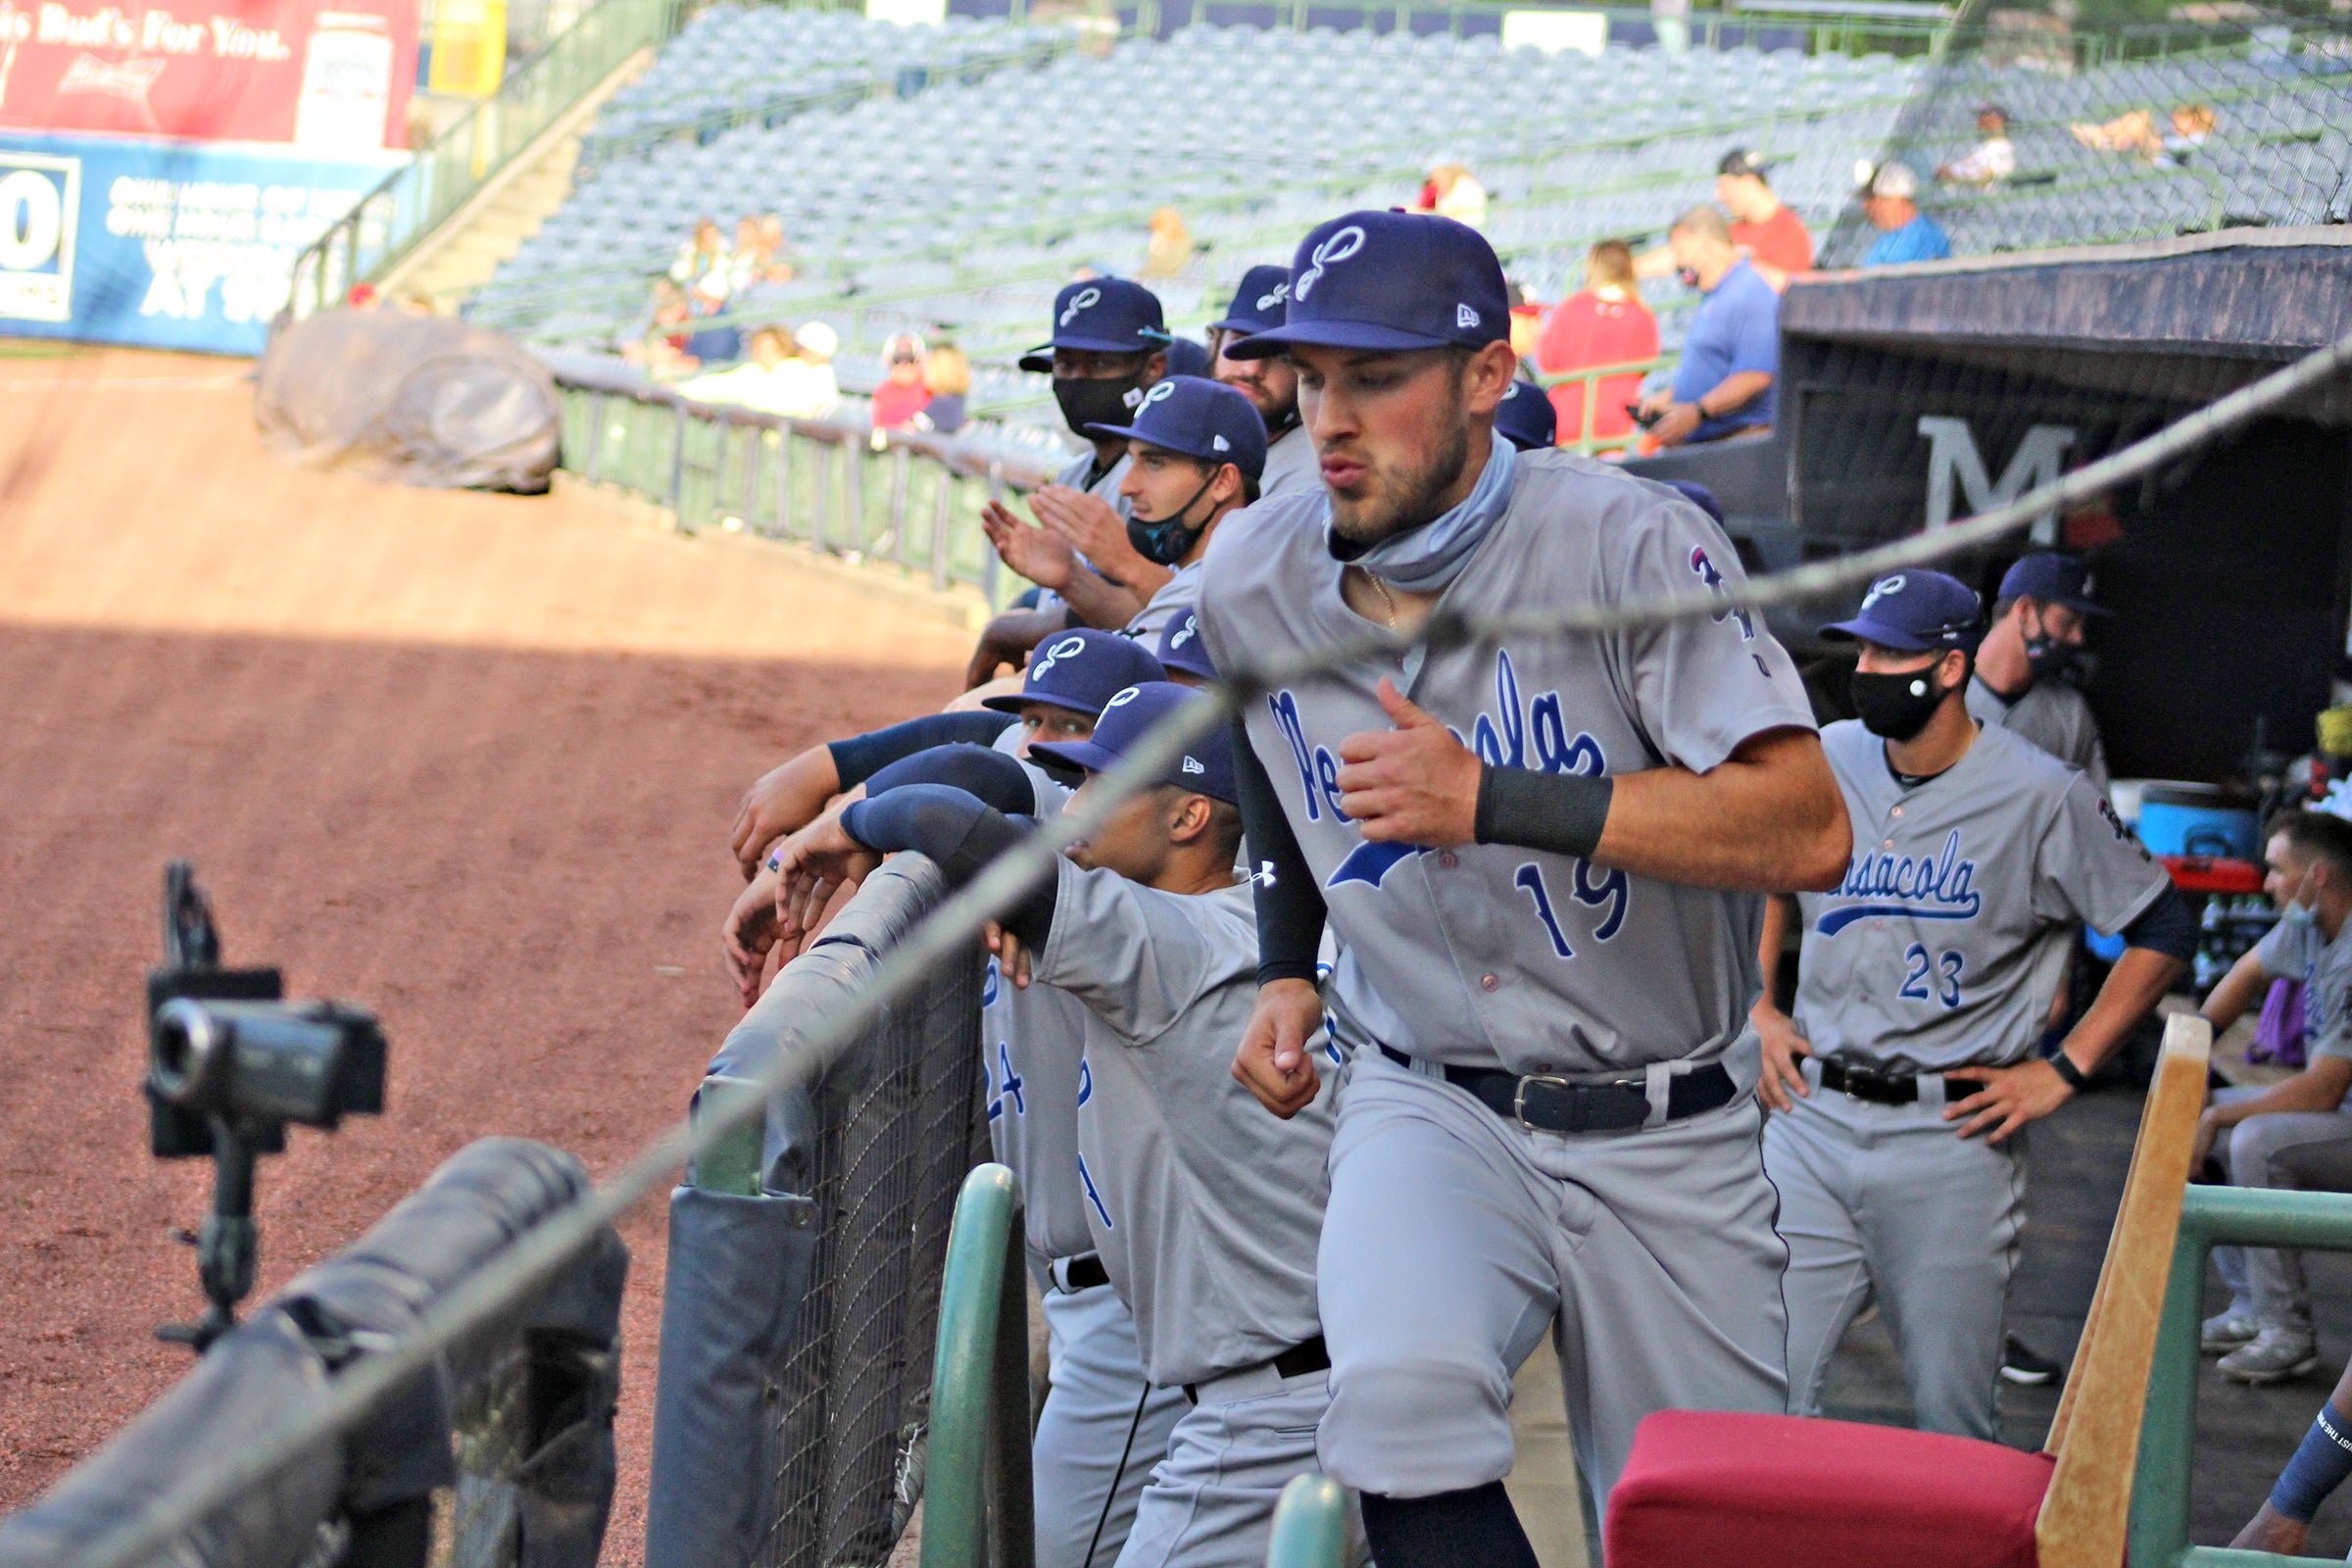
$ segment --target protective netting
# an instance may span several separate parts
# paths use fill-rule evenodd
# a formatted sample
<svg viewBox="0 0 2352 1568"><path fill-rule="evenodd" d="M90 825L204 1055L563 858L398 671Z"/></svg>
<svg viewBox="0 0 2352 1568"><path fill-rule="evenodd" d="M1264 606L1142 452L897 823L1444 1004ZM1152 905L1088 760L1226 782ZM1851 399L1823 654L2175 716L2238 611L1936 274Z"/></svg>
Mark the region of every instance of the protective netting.
<svg viewBox="0 0 2352 1568"><path fill-rule="evenodd" d="M2098 36L2023 28L1968 28L1954 32L1919 95L1904 109L1880 160L1899 159L1920 175L1920 207L1945 229L1955 255L2148 239L2228 227L2340 223L2352 219L2352 17L2138 28ZM1820 251L1824 267L1856 266L1877 233L1857 203L1850 203ZM2014 168L1988 179L2007 160L1985 150L1999 130L1979 121L1987 107L2003 115Z"/></svg>
<svg viewBox="0 0 2352 1568"><path fill-rule="evenodd" d="M816 1157L817 1249L794 1348L773 1388L775 1467L758 1562L763 1568L847 1568L883 1562L919 1495L920 1441L927 1419L941 1272L956 1194L965 1173L987 1152L978 1054L981 959L976 942L928 984L889 1011L863 1039L858 1054L873 1075L822 1128Z"/></svg>

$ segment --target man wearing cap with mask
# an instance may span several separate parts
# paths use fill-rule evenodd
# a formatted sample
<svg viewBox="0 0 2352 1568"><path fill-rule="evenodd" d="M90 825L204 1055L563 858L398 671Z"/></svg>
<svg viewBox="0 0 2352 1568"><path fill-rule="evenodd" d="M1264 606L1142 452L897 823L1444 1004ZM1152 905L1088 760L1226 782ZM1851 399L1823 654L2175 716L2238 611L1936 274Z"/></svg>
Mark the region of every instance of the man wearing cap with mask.
<svg viewBox="0 0 2352 1568"><path fill-rule="evenodd" d="M1314 976L1325 924L1341 939L1328 1017L1349 1058L1318 1269L1334 1382L1318 1447L1324 1470L1362 1493L1367 1537L1382 1568L1534 1563L1501 1481L1514 1461L1508 1407L1513 1373L1556 1320L1568 1415L1590 1493L1604 1502L1642 1418L1665 1407L1783 1410L1786 1344L1773 1195L1758 1157L1752 1002L1760 891L1834 884L1847 861L1847 828L1797 671L1756 615L1734 612L1619 633L1531 634L1440 649L1423 640L1432 613L1524 613L1731 586L1741 572L1728 538L1683 496L1557 449L1518 452L1493 426L1514 372L1505 279L1492 247L1472 229L1440 218L1358 211L1317 226L1298 249L1286 320L1232 350L1292 359L1324 488L1261 503L1227 520L1208 552L1198 617L1212 661L1226 674L1385 634L1393 648L1289 680L1247 706L1240 784L1259 901L1258 998L1234 1069L1277 1117L1314 1102L1320 1078L1307 1043L1326 1015Z"/></svg>
<svg viewBox="0 0 2352 1568"><path fill-rule="evenodd" d="M1071 431L1090 441L1092 450L1028 498L1040 526L1025 524L999 501L983 509L983 525L1005 565L1047 590L1036 609L999 614L984 632L967 676L969 686L987 682L1002 663L1016 663L1047 633L1079 624L1116 630L1126 625L1167 579L1168 570L1145 560L1128 544L1118 487L1126 468L1125 442L1090 434L1088 425L1124 422L1148 389L1167 375L1168 334L1158 298L1127 278L1096 277L1065 285L1055 297L1054 336L1019 360L1023 370L1052 373L1054 397Z"/></svg>
<svg viewBox="0 0 2352 1568"><path fill-rule="evenodd" d="M1948 259L1952 255L1948 238L1938 223L1916 206L1919 177L1909 166L1891 159L1878 170L1862 197L1866 219L1880 231L1861 261L1864 268Z"/></svg>
<svg viewBox="0 0 2352 1568"><path fill-rule="evenodd" d="M2082 692L2063 677L2086 641L2087 620L2111 613L2093 601L2090 568L2080 559L2057 552L2034 552L2020 559L2003 576L1994 608L1993 624L1983 640L1967 694L1968 711L1980 720L2011 730L2089 776L2102 792L2110 781L2098 726Z"/></svg>
<svg viewBox="0 0 2352 1568"><path fill-rule="evenodd" d="M1998 1442L1993 1399L2003 1350L2002 1310L2024 1222L2025 1126L2069 1102L2187 967L2198 926L2165 872L2124 827L2099 790L2036 747L1970 716L1963 699L1982 624L1977 595L1942 572L1910 568L1873 584L1856 617L1823 628L1823 636L1862 645L1851 695L1862 717L1828 725L1821 737L1850 816L1854 858L1836 888L1775 899L1762 943L1765 984L1752 1012L1763 1043L1763 1095L1777 1112L1764 1129L1764 1163L1780 1196L1779 1230L1788 1241L1789 1409L1816 1415L1824 1369L1854 1315L1875 1297L1893 1331L1921 1429ZM2078 923L2125 936L2127 950L2056 1056L2034 1054ZM1771 976L1788 919L1803 922L1794 1016L1774 1007Z"/></svg>
<svg viewBox="0 0 2352 1568"><path fill-rule="evenodd" d="M1250 1015L1258 958L1249 885L1234 869L1241 839L1230 730L1218 725L1170 761L1162 778L1122 805L989 935L1007 984L1067 992L1088 1009L1077 1124L1090 1228L1112 1286L1132 1309L1146 1375L1186 1401L1116 1560L1124 1568L1255 1568L1264 1563L1274 1505L1288 1481L1316 1469L1314 1430L1327 1402L1328 1359L1317 1315L1314 1259L1323 1211L1333 1095L1323 1094L1289 1124L1269 1118L1232 1073L1232 1045ZM914 849L936 860L952 886L964 884L1024 836L1025 826L960 790L911 787L850 808L828 838L809 841L785 873L828 878L861 854ZM1089 741L1034 748L1031 757L1085 772L1080 799L1156 723L1203 695L1157 681L1115 694Z"/></svg>
<svg viewBox="0 0 2352 1568"><path fill-rule="evenodd" d="M1255 501L1266 453L1263 423L1252 404L1235 388L1198 377L1174 376L1156 383L1144 397L1130 422L1092 424L1088 432L1100 438L1124 438L1129 446L1118 493L1127 506L1127 541L1146 561L1173 572L1124 629L1128 636L1155 639L1170 617L1198 600L1200 559L1221 518Z"/></svg>
<svg viewBox="0 0 2352 1568"><path fill-rule="evenodd" d="M1683 352L1670 388L1650 394L1641 405L1650 437L1664 448L1759 432L1773 422L1778 366L1778 293L1732 244L1728 225L1714 207L1701 205L1684 214L1668 236L1685 283L1706 296L1686 333Z"/></svg>
<svg viewBox="0 0 2352 1568"><path fill-rule="evenodd" d="M1282 325L1291 278L1287 267L1257 266L1246 271L1225 316L1207 327L1215 379L1240 391L1258 410L1267 430L1268 448L1259 487L1261 497L1277 495L1320 480L1312 443L1299 424L1297 374L1280 357L1237 359L1223 352L1229 345L1252 333Z"/></svg>

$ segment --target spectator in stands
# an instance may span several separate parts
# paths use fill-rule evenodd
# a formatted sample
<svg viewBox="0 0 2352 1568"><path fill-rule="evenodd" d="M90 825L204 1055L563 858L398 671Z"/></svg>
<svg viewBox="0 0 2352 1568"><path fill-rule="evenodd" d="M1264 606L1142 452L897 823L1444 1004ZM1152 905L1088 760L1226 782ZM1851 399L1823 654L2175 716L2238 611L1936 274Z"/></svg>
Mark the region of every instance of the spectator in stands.
<svg viewBox="0 0 2352 1568"><path fill-rule="evenodd" d="M1487 218L1488 192L1462 162L1446 159L1436 163L1427 176L1413 210L1450 218L1476 228L1482 228Z"/></svg>
<svg viewBox="0 0 2352 1568"><path fill-rule="evenodd" d="M1809 231L1799 217L1777 199L1766 178L1769 166L1750 148L1734 148L1720 159L1715 183L1715 201L1729 216L1732 240L1775 290L1785 290L1791 277L1813 270L1815 251ZM1661 246L1638 258L1634 268L1637 278L1664 277L1673 273L1677 266L1670 246Z"/></svg>
<svg viewBox="0 0 2352 1568"><path fill-rule="evenodd" d="M1917 207L1918 177L1912 169L1899 161L1889 160L1878 170L1863 200L1866 219L1881 231L1865 255L1861 266L1870 267L1941 260L1952 255L1948 239L1939 225Z"/></svg>
<svg viewBox="0 0 2352 1568"><path fill-rule="evenodd" d="M812 407L807 416L815 417L831 413L839 404L840 394L835 371L830 363L838 348L838 334L828 323L817 320L805 323L793 335L797 348L797 361L805 369L803 378Z"/></svg>
<svg viewBox="0 0 2352 1568"><path fill-rule="evenodd" d="M971 387L970 362L956 344L945 340L933 345L924 364L923 381L931 396L917 418L918 427L950 435L961 427L966 417L966 403Z"/></svg>
<svg viewBox="0 0 2352 1568"><path fill-rule="evenodd" d="M1980 141L1967 155L1937 169L1936 177L1945 183L1988 188L2006 180L2015 173L2017 162L2014 146L2009 135L2006 112L1998 105L1984 104L1977 110L1976 124Z"/></svg>
<svg viewBox="0 0 2352 1568"><path fill-rule="evenodd" d="M1778 360L1778 313L1781 297L1732 243L1728 222L1714 206L1702 205L1689 210L1668 233L1683 280L1706 296L1687 332L1683 354L1670 388L1650 395L1642 406L1652 438L1662 447L1722 439L1768 428L1773 419Z"/></svg>
<svg viewBox="0 0 2352 1568"><path fill-rule="evenodd" d="M875 429L911 427L931 401L931 392L924 378L925 348L920 338L909 334L891 337L885 345L886 377L872 395L871 423Z"/></svg>
<svg viewBox="0 0 2352 1568"><path fill-rule="evenodd" d="M1531 378L1535 372L1535 357L1542 335L1545 310L1532 291L1519 281L1514 280L1508 283L1510 306L1510 340L1513 352L1520 359L1520 373Z"/></svg>
<svg viewBox="0 0 2352 1568"><path fill-rule="evenodd" d="M2195 104L2176 106L2168 115L2170 133L2158 133L2153 109L2135 109L2103 123L2073 123L2068 128L2081 143L2094 151L2138 155L2163 168L2184 163L2192 152L2203 145L2217 124L2217 117L2209 105Z"/></svg>
<svg viewBox="0 0 2352 1568"><path fill-rule="evenodd" d="M690 239L682 245L668 271L670 279L682 286L699 314L712 314L724 301L729 293L731 253L721 228L713 220L705 219L698 221Z"/></svg>
<svg viewBox="0 0 2352 1568"><path fill-rule="evenodd" d="M2190 1169L2200 1169L2209 1152L2221 1157L2234 1186L2352 1192L2352 1112L2344 1107L2352 1087L2352 941L2344 930L2352 912L2352 822L2315 811L2292 811L2274 818L2266 845L2266 890L2282 910L2278 923L2216 986L2201 1009L2218 1034L2233 1023L2280 978L2300 979L2305 985L2308 1066L2293 1077L2258 1091L2219 1094L2200 1119ZM2310 1306L2299 1253L2290 1250L2244 1249L2241 1275L2219 1248L2216 1260L2235 1293L2230 1308L2204 1323L2201 1339L2206 1351L2226 1350L2218 1370L2244 1383L2265 1384L2302 1376L2318 1365Z"/></svg>
<svg viewBox="0 0 2352 1568"><path fill-rule="evenodd" d="M1657 321L1636 290L1634 256L1625 241L1610 239L1595 244L1588 255L1583 289L1560 304L1546 322L1537 348L1537 365L1542 373L1556 374L1612 365L1633 364L1655 359L1661 346ZM1601 378L1592 396L1594 413L1592 438L1623 441L1634 432L1631 406L1640 398L1641 370ZM1550 389L1560 444L1570 445L1584 439L1587 384L1571 381Z"/></svg>
<svg viewBox="0 0 2352 1568"><path fill-rule="evenodd" d="M816 417L828 411L838 396L830 390L830 369L821 376L800 357L794 334L781 326L769 325L756 329L751 335L749 359L738 366L695 376L681 384L679 391L698 402L734 405L791 417Z"/></svg>
<svg viewBox="0 0 2352 1568"><path fill-rule="evenodd" d="M625 361L643 367L655 379L667 379L692 372L699 364L688 352L693 310L682 287L666 278L656 281L650 320L621 348Z"/></svg>
<svg viewBox="0 0 2352 1568"><path fill-rule="evenodd" d="M1269 445L1260 481L1261 496L1271 496L1305 484L1320 484L1320 468L1314 448L1299 419L1297 371L1283 356L1235 360L1226 351L1233 344L1250 335L1281 325L1285 321L1290 284L1289 268L1266 264L1246 270L1223 318L1210 323L1207 330L1213 361L1213 378L1241 392L1254 406L1266 427Z"/></svg>
<svg viewBox="0 0 2352 1568"><path fill-rule="evenodd" d="M791 249L787 243L780 216L770 213L759 219L759 231L764 260L760 281L771 283L789 282L794 274Z"/></svg>
<svg viewBox="0 0 2352 1568"><path fill-rule="evenodd" d="M1175 276L1189 265L1196 251L1195 243L1181 216L1175 208L1162 206L1152 213L1150 220L1150 236L1145 260L1138 275L1148 279L1162 279Z"/></svg>

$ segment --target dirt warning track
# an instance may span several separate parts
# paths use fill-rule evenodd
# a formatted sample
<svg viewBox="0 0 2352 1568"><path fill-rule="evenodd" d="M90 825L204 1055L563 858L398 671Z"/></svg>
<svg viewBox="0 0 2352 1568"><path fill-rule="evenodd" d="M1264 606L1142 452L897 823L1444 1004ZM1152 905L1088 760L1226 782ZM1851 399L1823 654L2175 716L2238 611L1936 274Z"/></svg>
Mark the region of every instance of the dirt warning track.
<svg viewBox="0 0 2352 1568"><path fill-rule="evenodd" d="M377 1010L392 1044L387 1114L325 1136L300 1132L262 1174L263 1294L356 1234L460 1146L493 1132L546 1139L606 1172L683 1107L709 1054L739 1012L717 968L715 930L740 880L724 845L735 798L753 774L799 746L933 708L953 692L969 635L905 602L758 545L681 540L626 521L594 500L440 495L282 468L260 450L234 364L150 354L0 361L0 1508L26 1500L93 1448L185 1368L186 1351L153 1342L154 1324L197 1309L193 1252L171 1236L202 1215L210 1166L156 1163L146 1154L140 985L158 951L159 873L167 857L190 857L215 901L229 961L283 963L293 993L346 997ZM623 1229L631 1248L620 1494L605 1560L638 1560L662 1250L660 1210L640 1209Z"/></svg>

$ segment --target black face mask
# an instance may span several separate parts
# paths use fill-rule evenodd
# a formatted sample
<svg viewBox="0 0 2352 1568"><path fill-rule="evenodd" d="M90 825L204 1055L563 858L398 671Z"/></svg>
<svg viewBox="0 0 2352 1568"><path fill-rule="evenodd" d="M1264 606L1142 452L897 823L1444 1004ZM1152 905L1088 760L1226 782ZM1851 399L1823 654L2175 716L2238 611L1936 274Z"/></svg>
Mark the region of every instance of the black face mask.
<svg viewBox="0 0 2352 1568"><path fill-rule="evenodd" d="M1859 718L1871 733L1897 743L1909 742L1922 732L1950 692L1936 685L1934 666L1900 673L1874 673L1855 670L1848 689Z"/></svg>
<svg viewBox="0 0 2352 1568"><path fill-rule="evenodd" d="M1070 430L1089 440L1097 439L1085 427L1090 424L1125 425L1138 400L1141 374L1115 378L1054 377L1052 390Z"/></svg>
<svg viewBox="0 0 2352 1568"><path fill-rule="evenodd" d="M1213 471L1189 500L1166 518L1147 521L1130 516L1125 524L1130 545L1147 560L1159 566L1175 567L1190 551L1198 537L1198 531L1184 520L1216 479Z"/></svg>
<svg viewBox="0 0 2352 1568"><path fill-rule="evenodd" d="M2036 680L2058 677L2074 665L2078 651L2073 645L2059 641L2048 634L2045 619L2036 634L2023 638L2023 652Z"/></svg>

